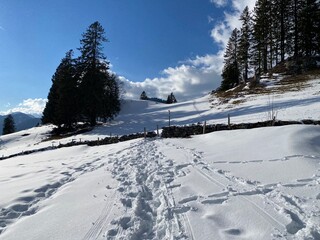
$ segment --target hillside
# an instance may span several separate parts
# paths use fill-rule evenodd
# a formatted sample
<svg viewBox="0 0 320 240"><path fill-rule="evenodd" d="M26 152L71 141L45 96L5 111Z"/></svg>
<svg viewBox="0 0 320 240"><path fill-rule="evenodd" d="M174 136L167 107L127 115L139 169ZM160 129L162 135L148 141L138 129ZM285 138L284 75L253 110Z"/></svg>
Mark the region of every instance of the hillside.
<svg viewBox="0 0 320 240"><path fill-rule="evenodd" d="M27 129L34 127L40 123L41 121L40 119L30 115L18 112L14 113L12 113L13 118L15 123L16 131L19 131ZM3 127L3 122L6 117L6 115L0 115L0 135L2 135Z"/></svg>
<svg viewBox="0 0 320 240"><path fill-rule="evenodd" d="M91 147L85 145L43 151L0 161L0 239L191 239L320 239L320 126L292 125L290 126L259 128L248 130L221 131L185 139L138 139L115 144ZM228 95L220 96L214 94L190 101L169 105L145 101L124 100L122 111L113 122L97 127L93 131L65 138L46 141L53 126L43 126L0 137L0 155L4 156L29 150L53 146L74 141L94 140L112 135L120 135L143 131L144 127L151 131L168 125L169 109L172 125L183 125L206 121L210 123L226 123L230 113L232 123L264 121L270 118L270 112L274 111L277 119L287 120L319 119L320 98L320 78L314 78L304 81L298 91L292 90L280 91L280 78L261 80L263 91L252 93L245 86L240 90L233 89Z"/></svg>

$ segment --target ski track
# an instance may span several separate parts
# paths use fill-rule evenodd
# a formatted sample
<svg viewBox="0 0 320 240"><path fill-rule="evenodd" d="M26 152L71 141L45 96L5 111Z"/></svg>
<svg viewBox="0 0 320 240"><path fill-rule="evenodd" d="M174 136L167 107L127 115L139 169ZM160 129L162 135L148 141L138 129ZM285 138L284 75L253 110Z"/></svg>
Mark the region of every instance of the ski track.
<svg viewBox="0 0 320 240"><path fill-rule="evenodd" d="M317 207L307 206L303 204L304 200L286 193L280 188L290 188L304 186L315 186L320 183L318 174L311 178L299 179L294 183L262 185L258 182L253 181L234 176L229 172L219 169L215 169L203 161L203 157L201 152L171 143L165 143L169 147L173 147L183 152L188 160L190 165L200 174L214 184L228 190L226 191L212 194L207 197L199 196L193 196L180 200L180 203L186 203L192 201L199 201L203 204L221 204L232 197L240 197L254 208L258 214L268 221L274 227L274 236L285 238L295 238L295 234L307 227L312 230L309 231L310 239L320 239L320 227L308 221L311 218L320 218L320 211ZM282 222L269 214L268 209L264 209L265 203L270 204L275 212L285 216L290 223ZM288 156L280 159L266 160L269 161L287 161L294 158L300 157L312 159L319 159L320 157L305 155ZM259 204L252 200L250 196L255 196L260 198ZM217 163L227 163L232 164L244 162L240 162L214 162ZM262 160L255 160L246 162L260 163Z"/></svg>

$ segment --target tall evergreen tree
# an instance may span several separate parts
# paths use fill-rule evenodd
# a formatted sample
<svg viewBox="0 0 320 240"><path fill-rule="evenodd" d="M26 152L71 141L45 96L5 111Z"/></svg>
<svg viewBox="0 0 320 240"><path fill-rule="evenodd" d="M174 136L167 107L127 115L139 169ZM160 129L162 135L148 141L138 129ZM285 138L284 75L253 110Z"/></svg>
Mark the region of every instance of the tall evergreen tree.
<svg viewBox="0 0 320 240"><path fill-rule="evenodd" d="M223 78L220 88L220 90L227 90L231 88L240 83L241 78L240 77L240 73L238 59L238 53L239 35L239 31L236 27L232 32L231 36L228 41L224 57L224 66L222 74L222 78Z"/></svg>
<svg viewBox="0 0 320 240"><path fill-rule="evenodd" d="M63 124L67 127L71 127L75 123L77 122L77 117L79 113L79 106L78 101L79 101L76 69L75 60L71 57L73 57L73 51L71 50L66 53L65 57L62 61L59 70L59 87L58 85L59 96L57 104L58 106L57 112L58 124Z"/></svg>
<svg viewBox="0 0 320 240"><path fill-rule="evenodd" d="M263 72L267 72L268 68L268 62L269 52L271 41L270 42L271 36L271 23L270 19L271 13L271 2L268 0L257 0L254 10L254 15L253 19L254 23L254 29L253 34L255 42L254 45L254 53L255 53L253 61L254 65L257 66L257 71L259 75Z"/></svg>
<svg viewBox="0 0 320 240"><path fill-rule="evenodd" d="M95 125L98 117L107 118L112 118L118 110L118 106L120 106L119 100L119 96L113 96L112 93L119 92L119 88L113 84L117 84L114 77L110 75L108 71L109 67L109 62L106 61L106 58L102 52L103 48L102 44L107 41L103 27L101 26L99 22L93 22L82 36L80 51L81 55L79 59L78 68L81 72L79 81L80 85L82 113L86 120L90 122L91 125ZM113 110L111 103L114 103L116 107ZM115 91L115 87L118 91Z"/></svg>
<svg viewBox="0 0 320 240"><path fill-rule="evenodd" d="M10 114L4 119L3 126L3 135L10 134L15 132L15 123L13 118L11 114Z"/></svg>
<svg viewBox="0 0 320 240"><path fill-rule="evenodd" d="M301 20L298 28L301 32L302 37L304 41L301 41L301 49L303 53L303 55L308 57L313 56L320 53L319 37L320 31L320 11L319 7L320 3L315 0L307 0L302 3L302 8L300 14L300 18Z"/></svg>
<svg viewBox="0 0 320 240"><path fill-rule="evenodd" d="M245 83L247 81L248 77L249 66L250 56L250 45L252 32L251 29L252 29L250 12L248 7L245 7L244 11L243 12L240 17L240 21L242 22L242 26L240 30L239 44L238 51L238 56L239 62L241 66L241 69L243 69L242 77Z"/></svg>
<svg viewBox="0 0 320 240"><path fill-rule="evenodd" d="M51 123L56 125L60 127L63 123L69 128L76 120L78 105L77 82L76 75L76 71L74 61L72 58L73 51L71 49L62 60L52 78L52 85L49 92L48 97L48 101L44 110L42 120L43 123Z"/></svg>

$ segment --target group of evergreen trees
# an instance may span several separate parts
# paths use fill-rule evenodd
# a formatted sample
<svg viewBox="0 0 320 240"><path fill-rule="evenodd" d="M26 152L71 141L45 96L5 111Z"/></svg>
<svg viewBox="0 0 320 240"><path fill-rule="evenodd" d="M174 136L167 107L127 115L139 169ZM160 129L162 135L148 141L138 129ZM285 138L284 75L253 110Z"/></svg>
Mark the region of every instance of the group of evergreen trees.
<svg viewBox="0 0 320 240"><path fill-rule="evenodd" d="M99 118L105 120L113 118L120 111L120 101L118 80L116 76L109 72L109 63L102 52L103 48L102 44L107 41L104 30L98 21L89 26L87 30L82 36L80 43L81 47L78 49L81 53L79 57L75 59L73 57L73 50L68 51L57 68L55 73L52 78L52 84L48 96L48 101L43 112L42 123L51 123L57 125L58 127L62 126L69 128L78 121L82 121L87 122L94 126Z"/></svg>
<svg viewBox="0 0 320 240"><path fill-rule="evenodd" d="M157 102L164 103L168 104L177 103L177 101L173 93L169 94L167 98L167 100L163 100L158 98L149 98L146 93L147 92L143 91L140 96L140 99L143 100L149 100Z"/></svg>
<svg viewBox="0 0 320 240"><path fill-rule="evenodd" d="M222 74L223 79L220 90L226 90L248 80L250 68L256 76L265 73L279 63L284 61L288 58L293 59L299 66L299 61L304 60L306 67L311 66L312 57L320 54L320 2L316 0L257 0L253 13L246 7L240 17L241 24L241 28L233 30L226 47L224 58L224 66Z"/></svg>

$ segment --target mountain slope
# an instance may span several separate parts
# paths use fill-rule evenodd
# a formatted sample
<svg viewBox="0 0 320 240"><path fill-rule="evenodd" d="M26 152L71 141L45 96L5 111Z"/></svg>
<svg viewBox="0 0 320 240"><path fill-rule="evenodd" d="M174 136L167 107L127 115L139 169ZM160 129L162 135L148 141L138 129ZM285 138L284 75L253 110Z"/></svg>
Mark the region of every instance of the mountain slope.
<svg viewBox="0 0 320 240"><path fill-rule="evenodd" d="M15 123L16 131L19 131L34 127L40 123L42 119L34 117L30 115L18 112L15 113L12 113L13 118ZM2 135L3 127L3 122L7 115L0 115L0 135Z"/></svg>

